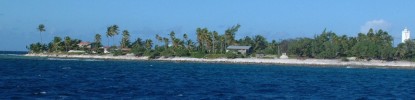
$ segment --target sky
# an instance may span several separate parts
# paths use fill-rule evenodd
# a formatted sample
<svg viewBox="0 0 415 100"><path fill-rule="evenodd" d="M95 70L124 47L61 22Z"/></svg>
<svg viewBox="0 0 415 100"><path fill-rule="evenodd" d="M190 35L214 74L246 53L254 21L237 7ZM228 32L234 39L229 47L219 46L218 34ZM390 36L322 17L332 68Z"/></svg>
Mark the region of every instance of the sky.
<svg viewBox="0 0 415 100"><path fill-rule="evenodd" d="M145 39L154 39L156 34L163 36L167 36L172 31L176 32L176 37L181 37L184 33L188 34L190 38L195 39L196 27L207 28L212 31L217 31L222 35L227 28L240 23L241 27L236 34L237 39L247 36L261 35L265 36L268 40L275 40L279 41L285 39L304 37L312 37L326 29L341 35L356 36L360 32L366 33L370 28L387 30L394 38L394 44L401 42L401 32L406 26L410 30L415 30L415 11L414 0L0 0L0 51L27 51L26 46L31 43L40 42L40 34L36 28L41 24L46 25L46 31L42 33L43 42L50 42L54 36L64 37L68 36L86 41L93 41L95 33L101 34L103 39L103 43L107 43L107 39L105 36L106 28L111 25L118 25L121 33L122 30L129 30L132 42L138 37ZM121 36L118 34L116 41L119 43ZM410 38L414 38L413 34Z"/></svg>

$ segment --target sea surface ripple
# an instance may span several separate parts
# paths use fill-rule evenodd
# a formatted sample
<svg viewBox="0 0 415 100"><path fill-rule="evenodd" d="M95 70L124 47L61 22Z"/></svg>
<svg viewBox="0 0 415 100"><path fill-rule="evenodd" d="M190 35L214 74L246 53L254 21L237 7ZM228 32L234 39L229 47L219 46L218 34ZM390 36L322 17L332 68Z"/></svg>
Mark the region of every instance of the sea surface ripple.
<svg viewBox="0 0 415 100"><path fill-rule="evenodd" d="M236 64L168 62L142 61L86 60L81 59L77 60L65 60L27 57L12 55L0 55L0 99L58 99L62 100L71 99L238 99L236 100L245 99L415 99L415 70L411 69L354 68L342 67L330 67L274 65Z"/></svg>

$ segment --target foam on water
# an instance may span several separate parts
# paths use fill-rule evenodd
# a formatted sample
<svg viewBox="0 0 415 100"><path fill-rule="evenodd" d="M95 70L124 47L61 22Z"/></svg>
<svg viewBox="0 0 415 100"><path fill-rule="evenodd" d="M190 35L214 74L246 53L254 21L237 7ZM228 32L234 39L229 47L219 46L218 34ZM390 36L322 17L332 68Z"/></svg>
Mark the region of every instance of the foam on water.
<svg viewBox="0 0 415 100"><path fill-rule="evenodd" d="M105 60L93 59L82 59L82 61L103 61Z"/></svg>
<svg viewBox="0 0 415 100"><path fill-rule="evenodd" d="M61 68L67 70L72 68L70 67L62 67L64 68Z"/></svg>
<svg viewBox="0 0 415 100"><path fill-rule="evenodd" d="M103 61L105 60L93 59L81 59L67 58L47 58L47 60L55 60L68 61Z"/></svg>
<svg viewBox="0 0 415 100"><path fill-rule="evenodd" d="M47 58L47 60L60 60L64 61L69 60L80 60L80 59L66 58Z"/></svg>

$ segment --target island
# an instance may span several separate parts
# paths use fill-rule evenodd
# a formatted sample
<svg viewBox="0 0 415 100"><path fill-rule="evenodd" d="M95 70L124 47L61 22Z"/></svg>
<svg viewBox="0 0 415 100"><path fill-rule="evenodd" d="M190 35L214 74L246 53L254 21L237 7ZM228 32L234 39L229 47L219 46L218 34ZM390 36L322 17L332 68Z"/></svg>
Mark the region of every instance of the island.
<svg viewBox="0 0 415 100"><path fill-rule="evenodd" d="M302 65L335 66L362 67L373 67L410 68L415 68L415 42L409 39L394 47L392 43L393 39L386 31L370 29L367 33L358 33L356 37L344 35L340 36L333 32L324 29L322 33L314 36L314 38L301 37L293 39L286 39L278 41L274 40L269 41L263 36L258 34L252 37L248 36L239 39L235 39L235 35L241 26L238 24L229 28L222 34L216 31L212 31L207 28L197 28L195 33L196 42L189 38L188 34L184 33L182 38L176 37L176 33L172 31L165 36L156 34L154 39L148 38L144 40L139 37L132 42L130 39L130 32L127 30L123 30L120 44L117 45L114 36L119 34L118 25L112 25L108 27L106 33L107 41L107 45L103 47L102 40L102 35L98 33L96 34L93 42L74 39L68 36L64 37L55 37L52 41L47 44L43 43L41 38L41 42L31 44L27 47L30 51L26 56L52 57L67 58L82 58L105 59L136 60L175 61L206 62L241 63L279 64ZM46 31L44 24L40 24L37 28L41 37L42 32ZM110 44L111 40L114 43Z"/></svg>

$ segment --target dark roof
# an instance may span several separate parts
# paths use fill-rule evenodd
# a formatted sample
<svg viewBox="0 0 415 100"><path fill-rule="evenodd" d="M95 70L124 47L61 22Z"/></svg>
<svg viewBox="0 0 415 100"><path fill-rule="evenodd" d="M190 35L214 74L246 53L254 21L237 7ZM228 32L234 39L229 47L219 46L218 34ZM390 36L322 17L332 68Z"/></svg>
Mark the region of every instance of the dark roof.
<svg viewBox="0 0 415 100"><path fill-rule="evenodd" d="M250 49L252 47L250 46L228 46L227 49Z"/></svg>

